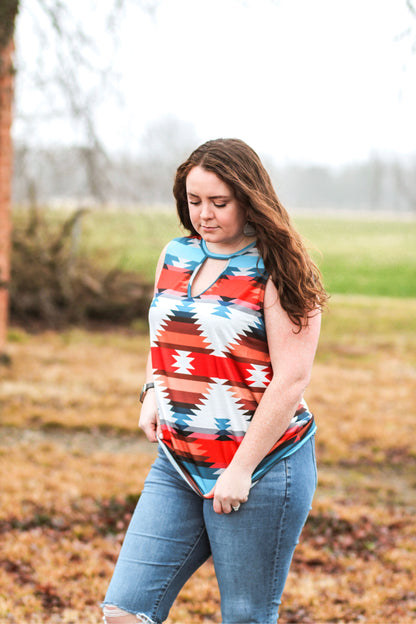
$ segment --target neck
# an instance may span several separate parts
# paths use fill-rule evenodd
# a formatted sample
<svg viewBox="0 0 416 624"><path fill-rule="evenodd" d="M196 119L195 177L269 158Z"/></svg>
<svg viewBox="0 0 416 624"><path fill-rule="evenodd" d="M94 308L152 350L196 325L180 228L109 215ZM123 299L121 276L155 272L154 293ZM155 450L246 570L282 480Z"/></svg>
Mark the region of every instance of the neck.
<svg viewBox="0 0 416 624"><path fill-rule="evenodd" d="M256 239L253 237L244 237L237 243L233 245L224 245L212 243L207 243L203 238L202 241L203 249L208 256L215 257L229 257L235 255L244 250L248 247L254 244Z"/></svg>

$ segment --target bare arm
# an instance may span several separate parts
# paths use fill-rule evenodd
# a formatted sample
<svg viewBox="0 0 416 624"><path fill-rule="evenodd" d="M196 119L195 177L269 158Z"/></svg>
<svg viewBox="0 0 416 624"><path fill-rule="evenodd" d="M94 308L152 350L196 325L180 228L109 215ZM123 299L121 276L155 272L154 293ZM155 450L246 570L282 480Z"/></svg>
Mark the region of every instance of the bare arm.
<svg viewBox="0 0 416 624"><path fill-rule="evenodd" d="M138 425L143 431L150 442L157 442L157 436L162 437L159 420L156 399L154 389L149 389L144 399L142 406ZM155 279L155 288L159 279L163 266L166 250L166 246L162 252L157 263ZM147 360L145 382L149 383L153 381L153 372L150 351Z"/></svg>
<svg viewBox="0 0 416 624"><path fill-rule="evenodd" d="M296 333L297 329L281 306L277 291L270 279L265 290L265 320L269 350L273 372L273 379L265 391L242 442L229 466L219 478L214 489L214 510L218 513L229 513L234 505L247 500L253 471L288 427L309 382L320 331L320 311L309 319L308 327Z"/></svg>

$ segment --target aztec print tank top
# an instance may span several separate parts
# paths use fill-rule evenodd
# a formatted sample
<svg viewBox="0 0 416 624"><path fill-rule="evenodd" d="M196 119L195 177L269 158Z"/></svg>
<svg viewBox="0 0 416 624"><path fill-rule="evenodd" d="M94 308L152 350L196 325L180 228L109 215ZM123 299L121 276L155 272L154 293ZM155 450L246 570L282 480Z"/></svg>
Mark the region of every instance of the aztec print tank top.
<svg viewBox="0 0 416 624"><path fill-rule="evenodd" d="M149 313L153 376L163 438L159 442L169 459L183 477L199 495L206 496L212 490L218 477L229 464L244 436L258 404L273 375L269 356L263 309L264 292L268 276L254 243L229 256L210 253L201 237L193 236L174 239L168 244L163 266ZM316 431L316 424L303 399L287 430L252 474L253 484L278 461L292 454ZM192 280L207 257L227 259L227 265L214 283L198 296L191 296Z"/></svg>

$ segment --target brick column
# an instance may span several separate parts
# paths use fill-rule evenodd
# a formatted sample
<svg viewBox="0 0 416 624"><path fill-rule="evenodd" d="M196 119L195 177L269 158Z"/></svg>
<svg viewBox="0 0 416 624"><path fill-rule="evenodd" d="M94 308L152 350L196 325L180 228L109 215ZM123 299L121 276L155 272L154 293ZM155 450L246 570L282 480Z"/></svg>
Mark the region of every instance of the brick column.
<svg viewBox="0 0 416 624"><path fill-rule="evenodd" d="M0 358L5 356L7 324L8 318L8 284L10 276L10 249L11 227L11 190L12 168L12 147L11 134L12 112L14 78L13 73L12 56L14 48L12 39L0 52Z"/></svg>

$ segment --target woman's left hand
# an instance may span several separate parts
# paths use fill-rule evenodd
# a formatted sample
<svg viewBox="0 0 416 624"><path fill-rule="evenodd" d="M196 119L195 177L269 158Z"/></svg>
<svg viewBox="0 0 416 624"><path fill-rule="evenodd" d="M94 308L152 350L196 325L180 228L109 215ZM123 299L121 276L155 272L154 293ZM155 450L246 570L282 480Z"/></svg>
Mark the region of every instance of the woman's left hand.
<svg viewBox="0 0 416 624"><path fill-rule="evenodd" d="M214 493L213 508L216 513L229 513L233 511L233 507L237 507L247 501L251 484L251 473L245 471L240 467L234 466L231 464L225 470L218 479L211 493Z"/></svg>

